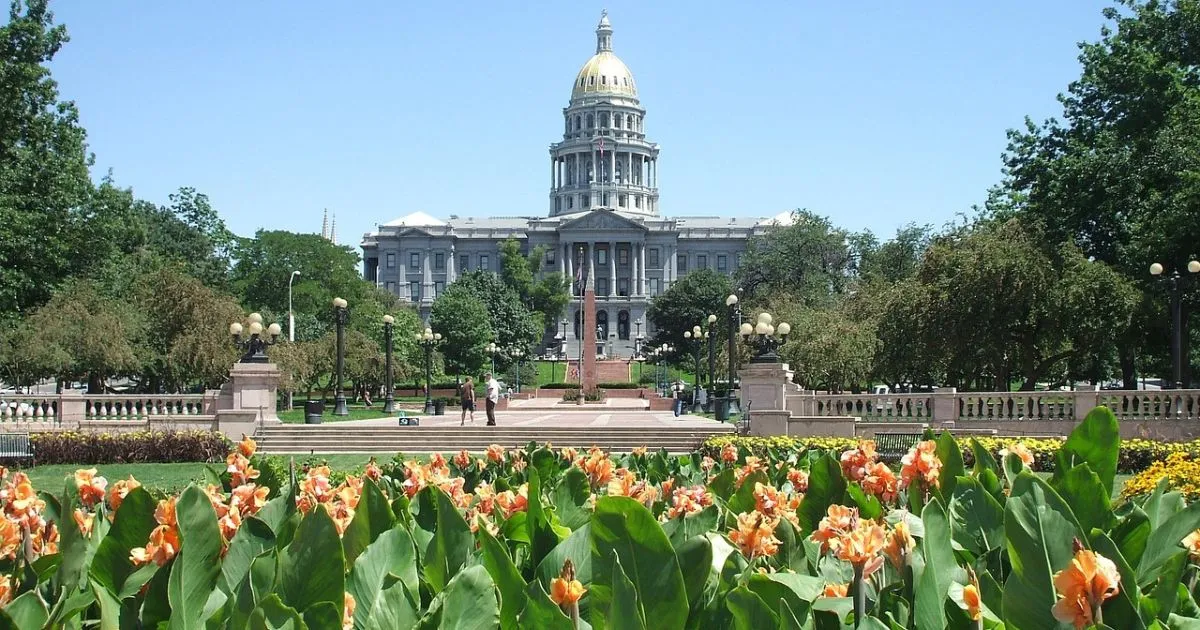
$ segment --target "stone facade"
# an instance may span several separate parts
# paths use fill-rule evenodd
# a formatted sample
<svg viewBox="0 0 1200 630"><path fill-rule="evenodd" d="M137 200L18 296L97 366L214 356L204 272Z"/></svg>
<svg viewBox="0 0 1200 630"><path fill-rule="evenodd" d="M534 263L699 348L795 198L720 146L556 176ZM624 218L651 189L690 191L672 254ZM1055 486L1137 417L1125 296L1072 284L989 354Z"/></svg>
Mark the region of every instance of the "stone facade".
<svg viewBox="0 0 1200 630"><path fill-rule="evenodd" d="M476 218L453 216L443 221L419 211L383 224L362 239L365 278L415 304L426 318L435 297L464 270L499 271L499 243L513 237L527 253L539 245L548 248L541 272L558 272L573 280L573 295L580 296L585 278L595 279L598 326L617 354L628 356L635 335L651 333L644 316L651 299L690 271L705 268L733 275L749 239L791 219L791 212L770 218L661 216L659 212L658 163L660 147L646 138L644 123L646 111L641 105L632 73L612 51L612 28L605 14L596 30L597 51L578 72L564 116L564 138L550 146L549 210L546 216ZM574 347L583 335L578 298L569 306L567 342Z"/></svg>

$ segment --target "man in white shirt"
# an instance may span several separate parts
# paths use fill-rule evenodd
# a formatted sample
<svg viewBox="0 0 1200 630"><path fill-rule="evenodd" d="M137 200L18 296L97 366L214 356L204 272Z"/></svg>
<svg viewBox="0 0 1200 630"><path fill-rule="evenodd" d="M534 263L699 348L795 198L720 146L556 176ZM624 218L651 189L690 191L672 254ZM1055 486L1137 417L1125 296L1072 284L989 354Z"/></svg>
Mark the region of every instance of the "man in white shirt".
<svg viewBox="0 0 1200 630"><path fill-rule="evenodd" d="M486 382L486 404L487 426L496 426L495 415L495 409L499 396L499 383L496 381L491 373L487 373L483 376Z"/></svg>

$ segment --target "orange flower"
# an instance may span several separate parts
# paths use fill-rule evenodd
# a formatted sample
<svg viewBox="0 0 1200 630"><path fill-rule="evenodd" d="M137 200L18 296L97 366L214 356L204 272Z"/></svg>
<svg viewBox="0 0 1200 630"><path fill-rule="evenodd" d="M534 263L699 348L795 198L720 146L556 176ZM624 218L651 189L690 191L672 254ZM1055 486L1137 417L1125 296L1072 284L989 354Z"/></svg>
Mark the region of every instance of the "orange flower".
<svg viewBox="0 0 1200 630"><path fill-rule="evenodd" d="M498 444L492 444L487 447L486 452L487 458L494 463L501 464L504 462L504 456L505 452L503 447Z"/></svg>
<svg viewBox="0 0 1200 630"><path fill-rule="evenodd" d="M566 581L561 578L553 578L551 584L550 599L556 604L561 606L576 603L586 593L587 589L577 580Z"/></svg>
<svg viewBox="0 0 1200 630"><path fill-rule="evenodd" d="M256 514L266 503L270 488L264 486L260 487L253 484L247 484L233 489L230 500L230 507L235 508L244 516Z"/></svg>
<svg viewBox="0 0 1200 630"><path fill-rule="evenodd" d="M499 529L489 515L481 511L467 510L466 519L469 524L472 534L477 533L481 526L485 528L491 535L496 536L499 534Z"/></svg>
<svg viewBox="0 0 1200 630"><path fill-rule="evenodd" d="M875 496L883 503L890 503L895 499L898 493L898 481L894 473L889 466L880 462L875 462L867 465L863 470L865 475L860 479L860 484L864 491Z"/></svg>
<svg viewBox="0 0 1200 630"><path fill-rule="evenodd" d="M502 510L505 519L509 518L514 512L522 512L526 510L528 506L528 484L522 484L519 488L517 493L514 493L510 490L497 494L494 500L496 506Z"/></svg>
<svg viewBox="0 0 1200 630"><path fill-rule="evenodd" d="M742 513L737 516L737 527L729 533L730 540L738 546L744 556L749 560L762 556L774 556L777 552L780 541L774 537L775 522L767 518L761 513L755 511L747 513Z"/></svg>
<svg viewBox="0 0 1200 630"><path fill-rule="evenodd" d="M841 542L842 537L851 530L858 519L857 513L855 509L832 503L827 509L827 515L820 522L816 531L812 534L811 539L821 544L822 553L832 549L836 551Z"/></svg>
<svg viewBox="0 0 1200 630"><path fill-rule="evenodd" d="M0 607L5 606L11 602L13 598L13 587L9 575L0 576Z"/></svg>
<svg viewBox="0 0 1200 630"><path fill-rule="evenodd" d="M335 525L339 537L343 535L353 519L356 511L346 503L342 501L333 501L322 504Z"/></svg>
<svg viewBox="0 0 1200 630"><path fill-rule="evenodd" d="M259 477L259 471L252 467L248 459L239 452L233 452L227 458L227 471L231 476L231 485L236 486L243 485Z"/></svg>
<svg viewBox="0 0 1200 630"><path fill-rule="evenodd" d="M364 476L377 482L380 481L383 475L381 470L376 461L375 457L371 457L364 469Z"/></svg>
<svg viewBox="0 0 1200 630"><path fill-rule="evenodd" d="M1200 528L1187 535L1183 540L1181 544L1187 549L1191 558L1195 562L1200 562Z"/></svg>
<svg viewBox="0 0 1200 630"><path fill-rule="evenodd" d="M256 442L251 438L243 434L241 442L237 446L237 452L246 458L250 458L254 456L257 448Z"/></svg>
<svg viewBox="0 0 1200 630"><path fill-rule="evenodd" d="M223 517L229 511L229 507L225 503L225 498L220 487L211 484L206 487L205 492L208 497L213 508L216 513L218 519Z"/></svg>
<svg viewBox="0 0 1200 630"><path fill-rule="evenodd" d="M562 449L561 454L564 460L568 462L574 462L578 456L578 452L576 448L568 447Z"/></svg>
<svg viewBox="0 0 1200 630"><path fill-rule="evenodd" d="M469 466L471 462L471 457L469 453L465 448L453 457L453 464L461 470L466 470Z"/></svg>
<svg viewBox="0 0 1200 630"><path fill-rule="evenodd" d="M609 483L613 479L615 466L605 453L597 449L593 448L587 457L580 460L580 466L588 476L590 484L594 489Z"/></svg>
<svg viewBox="0 0 1200 630"><path fill-rule="evenodd" d="M660 485L663 495L669 495L672 491L674 486L675 478L670 478L663 481Z"/></svg>
<svg viewBox="0 0 1200 630"><path fill-rule="evenodd" d="M706 473L710 471L715 465L716 461L712 458L706 455L702 458L701 465L701 469Z"/></svg>
<svg viewBox="0 0 1200 630"><path fill-rule="evenodd" d="M638 481L635 473L624 468L617 470L615 478L607 485L607 492L609 496L626 496L639 501L648 507L652 506L658 494L656 489L645 481Z"/></svg>
<svg viewBox="0 0 1200 630"><path fill-rule="evenodd" d="M1035 460L1033 455L1022 442L1017 442L1000 451L1000 457L1005 458L1009 453L1017 455L1024 464L1032 470L1034 466Z"/></svg>
<svg viewBox="0 0 1200 630"><path fill-rule="evenodd" d="M690 488L680 488L673 491L671 498L671 505L661 518L665 521L678 516L697 513L713 503L712 496L703 485L697 485Z"/></svg>
<svg viewBox="0 0 1200 630"><path fill-rule="evenodd" d="M915 548L915 541L912 537L906 522L901 520L894 527L883 550L891 563L898 571L903 571L912 552Z"/></svg>
<svg viewBox="0 0 1200 630"><path fill-rule="evenodd" d="M349 592L344 592L344 608L342 622L342 626L343 630L351 630L354 626L353 618L356 606L356 602L353 596Z"/></svg>
<svg viewBox="0 0 1200 630"><path fill-rule="evenodd" d="M109 488L108 499L111 510L114 514L118 510L124 499L131 490L142 486L131 474L127 480L118 480Z"/></svg>
<svg viewBox="0 0 1200 630"><path fill-rule="evenodd" d="M98 476L96 468L76 470L74 474L75 485L79 493L80 499L83 505L90 508L98 502L103 500L105 496L105 490L107 486L107 481L104 477Z"/></svg>
<svg viewBox="0 0 1200 630"><path fill-rule="evenodd" d="M847 597L849 590L849 584L826 584L823 590L822 597L833 598Z"/></svg>
<svg viewBox="0 0 1200 630"><path fill-rule="evenodd" d="M20 524L11 520L4 518L0 518L0 555L12 559L16 558L17 551L21 549L22 543L22 533Z"/></svg>
<svg viewBox="0 0 1200 630"><path fill-rule="evenodd" d="M731 443L725 445L722 449L720 454L722 462L729 464L735 463L738 458L738 448Z"/></svg>
<svg viewBox="0 0 1200 630"><path fill-rule="evenodd" d="M755 486L754 495L757 511L772 519L786 518L799 528L799 522L795 510L800 506L800 499L795 497L790 499L772 486L756 482Z"/></svg>
<svg viewBox="0 0 1200 630"><path fill-rule="evenodd" d="M800 493L806 493L808 488L808 483L809 475L808 471L797 469L788 469L787 478L792 485L795 492Z"/></svg>
<svg viewBox="0 0 1200 630"><path fill-rule="evenodd" d="M509 453L514 471L521 472L527 467L527 462L524 457L524 453L522 451L514 450Z"/></svg>
<svg viewBox="0 0 1200 630"><path fill-rule="evenodd" d="M887 533L884 527L873 520L859 520L854 528L844 535L836 550L836 557L855 566L872 568L864 571L864 575L868 575L883 562L879 555L883 550L887 540Z"/></svg>
<svg viewBox="0 0 1200 630"><path fill-rule="evenodd" d="M980 619L982 615L980 594L977 587L973 584L964 585L962 596L966 611L970 619L976 621Z"/></svg>
<svg viewBox="0 0 1200 630"><path fill-rule="evenodd" d="M875 462L877 457L875 441L871 440L862 440L856 448L843 452L840 458L841 466L846 478L855 481L859 481L865 476L867 467Z"/></svg>
<svg viewBox="0 0 1200 630"><path fill-rule="evenodd" d="M901 477L898 488L903 489L916 482L923 482L926 487L938 487L941 468L941 463L936 454L937 443L933 440L921 441L915 446L902 458Z"/></svg>
<svg viewBox="0 0 1200 630"><path fill-rule="evenodd" d="M490 514L494 511L494 499L496 495L493 487L485 481L475 487L475 494L477 501L477 507L481 513Z"/></svg>
<svg viewBox="0 0 1200 630"><path fill-rule="evenodd" d="M143 565L152 562L161 567L168 563L179 551L180 543L177 530L173 527L165 525L160 525L151 532L149 541L145 547L131 549L130 561L137 566Z"/></svg>
<svg viewBox="0 0 1200 630"><path fill-rule="evenodd" d="M238 529L242 521L240 513L236 510L229 510L224 516L218 519L219 528L226 543L232 540Z"/></svg>
<svg viewBox="0 0 1200 630"><path fill-rule="evenodd" d="M176 527L178 523L176 515L176 497L170 497L167 499L160 500L155 512L155 519L161 526Z"/></svg>
<svg viewBox="0 0 1200 630"><path fill-rule="evenodd" d="M1120 576L1114 563L1103 556L1083 548L1076 540L1076 553L1069 566L1065 569L1055 574L1053 581L1056 590L1061 597L1054 606L1052 612L1055 618L1061 622L1074 624L1075 628L1081 629L1094 623L1101 605L1106 600L1116 595L1119 591Z"/></svg>
<svg viewBox="0 0 1200 630"><path fill-rule="evenodd" d="M93 526L94 518L94 514L83 511L82 509L76 508L73 514L73 518L82 534L86 538L90 538Z"/></svg>
<svg viewBox="0 0 1200 630"><path fill-rule="evenodd" d="M647 452L647 446L643 446L635 448L630 453L634 456L645 456Z"/></svg>
<svg viewBox="0 0 1200 630"><path fill-rule="evenodd" d="M448 474L448 464L443 454L439 453L435 453L431 456L429 465L431 469L438 470L446 469Z"/></svg>

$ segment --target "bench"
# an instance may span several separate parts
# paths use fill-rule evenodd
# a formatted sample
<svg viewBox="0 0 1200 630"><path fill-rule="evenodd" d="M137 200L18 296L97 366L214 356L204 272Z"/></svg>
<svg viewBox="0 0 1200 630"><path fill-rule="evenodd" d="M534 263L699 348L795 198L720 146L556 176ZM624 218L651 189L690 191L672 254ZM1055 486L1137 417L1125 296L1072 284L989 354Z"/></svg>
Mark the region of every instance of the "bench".
<svg viewBox="0 0 1200 630"><path fill-rule="evenodd" d="M874 438L877 453L882 461L889 462L898 461L914 447L922 438L922 433L875 433Z"/></svg>
<svg viewBox="0 0 1200 630"><path fill-rule="evenodd" d="M19 462L23 461L27 461L32 464L34 460L34 449L29 437L29 433L0 433L0 461L4 461L15 460Z"/></svg>

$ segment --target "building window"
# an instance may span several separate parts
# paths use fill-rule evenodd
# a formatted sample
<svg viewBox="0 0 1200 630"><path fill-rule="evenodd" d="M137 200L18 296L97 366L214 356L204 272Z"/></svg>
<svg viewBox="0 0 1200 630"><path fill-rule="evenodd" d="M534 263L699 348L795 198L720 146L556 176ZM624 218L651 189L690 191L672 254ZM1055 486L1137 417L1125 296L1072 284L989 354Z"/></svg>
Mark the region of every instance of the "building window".
<svg viewBox="0 0 1200 630"><path fill-rule="evenodd" d="M581 118L580 114L575 116L574 127L575 131L579 131L581 128Z"/></svg>
<svg viewBox="0 0 1200 630"><path fill-rule="evenodd" d="M618 279L618 294L621 296L629 296L629 281L626 279Z"/></svg>
<svg viewBox="0 0 1200 630"><path fill-rule="evenodd" d="M571 197L567 197L567 208L572 210L573 206L573 202L574 196L569 196Z"/></svg>
<svg viewBox="0 0 1200 630"><path fill-rule="evenodd" d="M629 254L630 252L628 248L618 248L618 263L621 265L629 265Z"/></svg>
<svg viewBox="0 0 1200 630"><path fill-rule="evenodd" d="M479 270L483 270L485 271L490 269L489 262L489 255L479 255Z"/></svg>
<svg viewBox="0 0 1200 630"><path fill-rule="evenodd" d="M717 270L723 272L727 271L727 255L721 254L717 256Z"/></svg>
<svg viewBox="0 0 1200 630"><path fill-rule="evenodd" d="M440 252L436 252L434 260L434 270L443 270L445 267L445 262L444 253Z"/></svg>
<svg viewBox="0 0 1200 630"><path fill-rule="evenodd" d="M626 207L626 195L624 194L619 194L618 197L618 205L621 207Z"/></svg>
<svg viewBox="0 0 1200 630"><path fill-rule="evenodd" d="M581 207L586 208L590 207L590 194L581 195Z"/></svg>
<svg viewBox="0 0 1200 630"><path fill-rule="evenodd" d="M633 196L634 206L636 208L640 208L641 206L641 199L640 195L635 195Z"/></svg>
<svg viewBox="0 0 1200 630"><path fill-rule="evenodd" d="M387 281L385 285L386 291L390 294L395 295L396 291L396 283L391 281Z"/></svg>
<svg viewBox="0 0 1200 630"><path fill-rule="evenodd" d="M470 259L468 254L462 254L460 257L460 261L459 268L464 273L470 270L470 266L469 261Z"/></svg>
<svg viewBox="0 0 1200 630"><path fill-rule="evenodd" d="M608 260L608 250L604 248L597 248L596 255L597 259L596 261L598 265L603 265L607 264Z"/></svg>
<svg viewBox="0 0 1200 630"><path fill-rule="evenodd" d="M696 269L707 269L707 255L697 255L697 262Z"/></svg>
<svg viewBox="0 0 1200 630"><path fill-rule="evenodd" d="M605 112L600 114L600 125L603 129L609 127L609 114Z"/></svg>
<svg viewBox="0 0 1200 630"><path fill-rule="evenodd" d="M596 292L601 295L609 296L608 278L601 277L596 279Z"/></svg>
<svg viewBox="0 0 1200 630"><path fill-rule="evenodd" d="M589 129L593 129L595 125L594 124L594 115L589 113L587 116L587 128Z"/></svg>
<svg viewBox="0 0 1200 630"><path fill-rule="evenodd" d="M555 263L556 256L555 253L555 248L550 248L546 250L546 264L551 265Z"/></svg>
<svg viewBox="0 0 1200 630"><path fill-rule="evenodd" d="M634 128L634 118L632 115L628 115L627 118L627 128L631 130L635 129Z"/></svg>
<svg viewBox="0 0 1200 630"><path fill-rule="evenodd" d="M601 75L601 83L602 85L606 85L606 75Z"/></svg>
<svg viewBox="0 0 1200 630"><path fill-rule="evenodd" d="M687 258L686 254L677 254L677 273L683 274L687 272Z"/></svg>
<svg viewBox="0 0 1200 630"><path fill-rule="evenodd" d="M415 301L419 301L421 296L420 295L420 282L409 282L410 296L410 300Z"/></svg>
<svg viewBox="0 0 1200 630"><path fill-rule="evenodd" d="M419 270L420 266L420 253L411 253L410 256L409 269L413 271Z"/></svg>
<svg viewBox="0 0 1200 630"><path fill-rule="evenodd" d="M555 200L555 211L561 211L561 203L562 199L560 197L556 197Z"/></svg>
<svg viewBox="0 0 1200 630"><path fill-rule="evenodd" d="M647 265L648 268L660 268L659 254L659 250L655 248L652 248L647 251L648 260Z"/></svg>
<svg viewBox="0 0 1200 630"><path fill-rule="evenodd" d="M395 268L395 252L386 252L386 264L387 268Z"/></svg>
<svg viewBox="0 0 1200 630"><path fill-rule="evenodd" d="M434 291L433 298L435 299L443 293L444 289L444 282L436 282L434 286Z"/></svg>
<svg viewBox="0 0 1200 630"><path fill-rule="evenodd" d="M648 292L650 297L658 296L660 293L660 279L656 278L648 278Z"/></svg>

